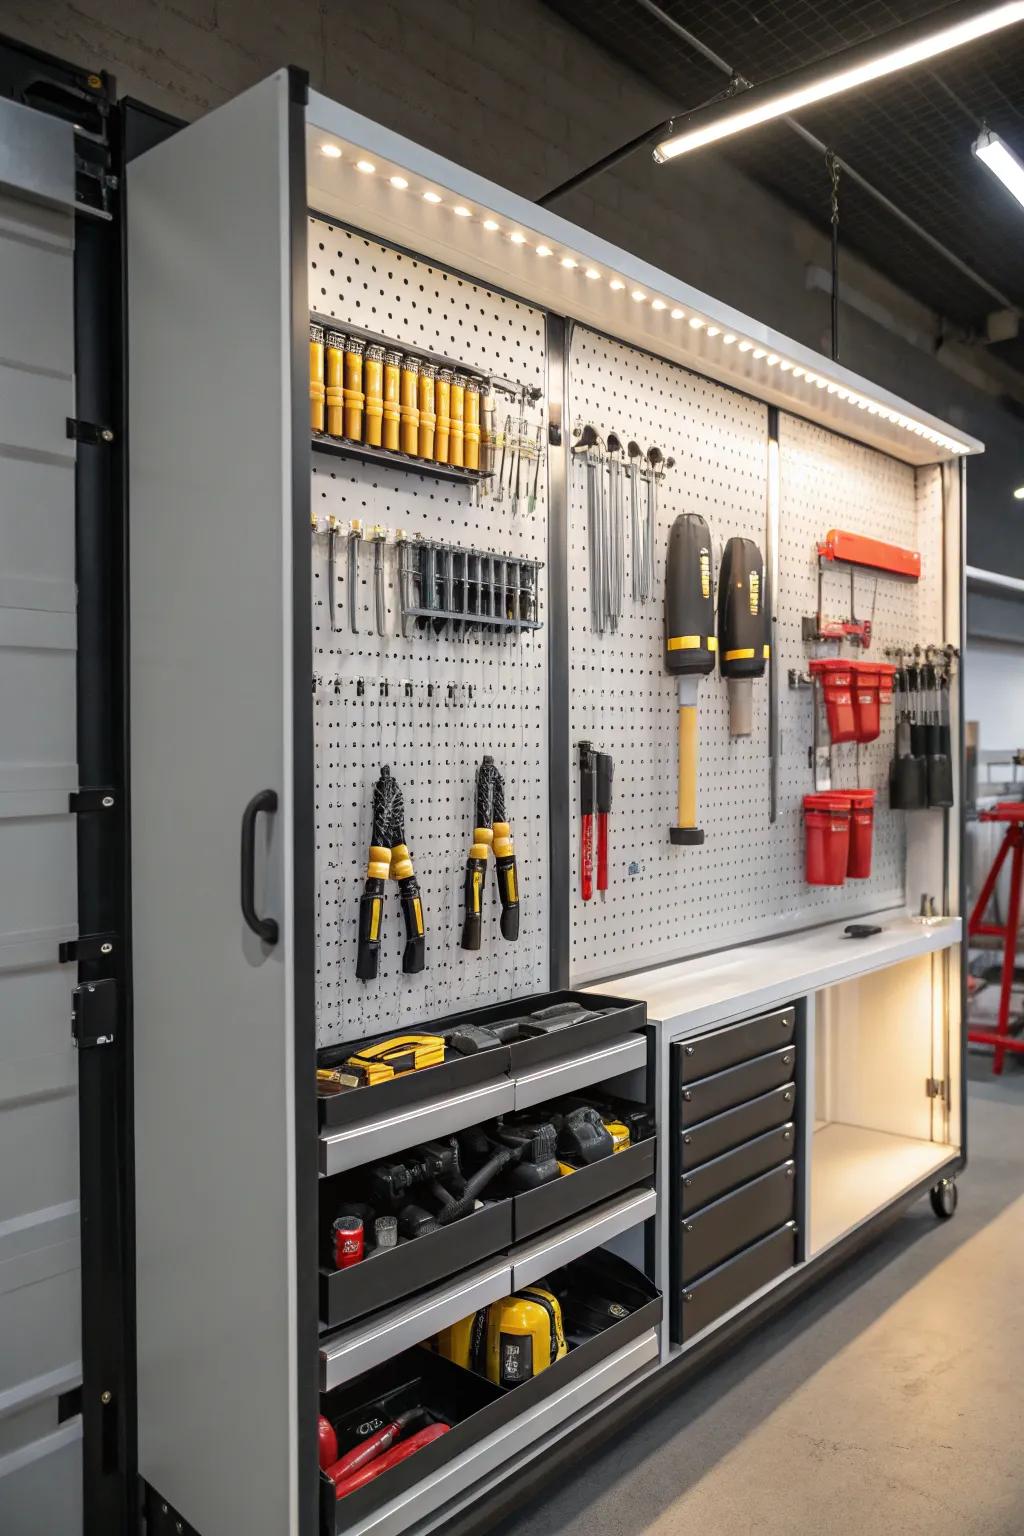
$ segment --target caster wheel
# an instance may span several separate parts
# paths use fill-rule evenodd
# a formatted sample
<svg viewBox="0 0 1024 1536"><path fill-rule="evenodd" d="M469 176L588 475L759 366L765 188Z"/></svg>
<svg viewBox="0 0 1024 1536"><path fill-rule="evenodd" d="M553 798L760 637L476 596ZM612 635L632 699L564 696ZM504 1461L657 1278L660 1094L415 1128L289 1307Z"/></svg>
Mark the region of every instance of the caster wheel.
<svg viewBox="0 0 1024 1536"><path fill-rule="evenodd" d="M958 1199L958 1192L956 1182L951 1179L944 1179L930 1190L930 1201L936 1216L941 1219L948 1219L952 1217L957 1209Z"/></svg>

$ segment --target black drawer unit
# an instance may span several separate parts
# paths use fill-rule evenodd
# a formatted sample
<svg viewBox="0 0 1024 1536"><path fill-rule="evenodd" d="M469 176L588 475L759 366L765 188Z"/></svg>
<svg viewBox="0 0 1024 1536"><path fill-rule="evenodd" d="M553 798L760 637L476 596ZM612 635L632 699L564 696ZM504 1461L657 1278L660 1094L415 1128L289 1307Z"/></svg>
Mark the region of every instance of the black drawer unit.
<svg viewBox="0 0 1024 1536"><path fill-rule="evenodd" d="M791 1044L783 1048L755 1058L715 1074L681 1086L680 1121L684 1127L689 1127L744 1103L792 1080L795 1074L796 1046Z"/></svg>
<svg viewBox="0 0 1024 1536"><path fill-rule="evenodd" d="M797 1261L797 1230L795 1222L788 1222L784 1227L762 1239L707 1274L694 1284L682 1286L674 1292L671 1310L672 1337L676 1343L688 1343L708 1326L792 1268Z"/></svg>
<svg viewBox="0 0 1024 1536"><path fill-rule="evenodd" d="M787 1123L736 1148L682 1176L679 1198L681 1213L686 1216L793 1157L796 1145L794 1122Z"/></svg>
<svg viewBox="0 0 1024 1536"><path fill-rule="evenodd" d="M684 1283L691 1282L793 1218L795 1210L796 1162L790 1161L753 1180L683 1220L681 1235L681 1278Z"/></svg>
<svg viewBox="0 0 1024 1536"><path fill-rule="evenodd" d="M671 1054L672 1156L673 1160L671 1233L672 1292L671 1321L673 1342L682 1344L795 1262L799 1251L798 1230L801 1142L796 1111L801 1082L798 1007L792 1006L673 1044Z"/></svg>
<svg viewBox="0 0 1024 1536"><path fill-rule="evenodd" d="M731 1067L794 1042L796 1024L795 1007L787 1007L683 1042L678 1046L679 1066L679 1081L684 1084L721 1072Z"/></svg>
<svg viewBox="0 0 1024 1536"><path fill-rule="evenodd" d="M681 1168L688 1171L792 1119L796 1102L796 1084L790 1083L691 1128L676 1127Z"/></svg>

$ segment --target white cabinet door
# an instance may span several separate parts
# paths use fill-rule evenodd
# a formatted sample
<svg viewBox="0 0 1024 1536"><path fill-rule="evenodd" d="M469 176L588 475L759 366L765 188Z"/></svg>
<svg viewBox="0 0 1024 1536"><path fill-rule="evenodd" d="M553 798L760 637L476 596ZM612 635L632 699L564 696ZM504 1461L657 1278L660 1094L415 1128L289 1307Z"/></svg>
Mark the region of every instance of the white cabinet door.
<svg viewBox="0 0 1024 1536"><path fill-rule="evenodd" d="M294 98L294 77L283 71L135 160L128 169L130 702L139 1426L140 1474L203 1536L283 1536L299 1530L298 1398L316 1365L315 1314L310 1349L298 1348L299 1256L315 1261L315 1242L297 1243L297 1189L316 1197L312 984L311 684L308 465L295 462L295 443L308 444L304 264L305 187L302 106ZM239 870L247 805L255 854L251 880ZM232 1463L230 1425L245 1423L245 1473ZM300 1414L306 1433L315 1433L315 1395ZM315 1451L302 1471L303 1488L315 1489ZM251 900L263 937L242 913Z"/></svg>

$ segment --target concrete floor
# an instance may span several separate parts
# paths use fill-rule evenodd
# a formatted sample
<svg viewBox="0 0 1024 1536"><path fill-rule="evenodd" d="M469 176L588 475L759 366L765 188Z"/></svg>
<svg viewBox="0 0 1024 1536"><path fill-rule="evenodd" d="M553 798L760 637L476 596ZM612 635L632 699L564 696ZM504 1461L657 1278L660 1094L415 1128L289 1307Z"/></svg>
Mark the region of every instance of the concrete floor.
<svg viewBox="0 0 1024 1536"><path fill-rule="evenodd" d="M1024 1525L1024 1061L1009 1059L1002 1079L991 1078L988 1058L972 1055L970 1066L969 1168L961 1180L959 1209L952 1221L938 1222L925 1199L840 1276L828 1281L617 1442L606 1446L549 1496L530 1505L491 1536L844 1536L1022 1536Z"/></svg>

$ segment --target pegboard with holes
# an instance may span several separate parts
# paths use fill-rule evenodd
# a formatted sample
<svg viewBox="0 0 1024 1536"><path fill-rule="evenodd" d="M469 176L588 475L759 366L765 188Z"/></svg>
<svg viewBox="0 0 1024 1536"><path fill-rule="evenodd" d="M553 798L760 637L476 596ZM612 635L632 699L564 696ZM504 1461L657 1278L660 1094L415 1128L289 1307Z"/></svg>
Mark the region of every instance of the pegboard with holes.
<svg viewBox="0 0 1024 1536"><path fill-rule="evenodd" d="M921 517L914 469L791 417L780 421L781 486L777 655L780 678L780 744L777 821L769 822L768 678L754 682L754 730L749 738L730 737L727 689L717 670L700 681L698 819L706 834L703 847L675 847L667 837L676 816L677 727L676 684L662 668L664 575L669 530L678 512L701 512L711 527L716 577L725 542L732 535L749 536L765 551L769 417L766 406L678 367L577 326L570 347L568 418L571 433L588 424L676 459L659 486L652 599L645 605L632 600L628 487L623 610L616 633L595 634L591 627L586 472L580 461L571 468L569 502L570 739L612 754L615 771L607 898L580 899L579 774L574 758L570 970L574 984L903 901L904 829L901 816L886 809L884 792L891 749L891 710L876 744L835 748L836 785L879 789L872 877L834 889L807 887L803 877L802 796L814 787L807 758L812 734L811 693L786 688L789 667L805 670L810 652L801 639L801 617L816 610L815 544L831 526L844 527L923 550L926 571L941 559L927 518ZM907 634L940 630L933 576L916 586L879 579L856 575L857 616L874 612L873 658ZM824 593L845 613L850 580L829 574Z"/></svg>
<svg viewBox="0 0 1024 1536"><path fill-rule="evenodd" d="M360 544L355 635L350 630L346 531L352 519L454 544L547 562L546 464L541 462L536 505L512 515L509 503L411 470L313 454L312 510L321 531L313 536L313 639L317 868L317 1032L320 1046L356 1039L501 999L545 990L549 979L547 567L539 575L536 631L456 637L427 626L402 637L394 545L384 553L387 619L383 638L375 632L374 548L368 540ZM405 343L455 357L468 366L546 390L546 327L543 312L311 215L309 222L310 308ZM416 977L401 973L404 931L396 886L388 881L379 978L364 984L355 975L358 906L366 871L373 783L386 762L404 791L407 839L422 892L426 927L426 968ZM503 774L520 880L520 939L502 940L492 864L480 951L461 950L464 866L474 827L475 768L488 752ZM327 518L340 522L335 564L335 630L331 631Z"/></svg>

